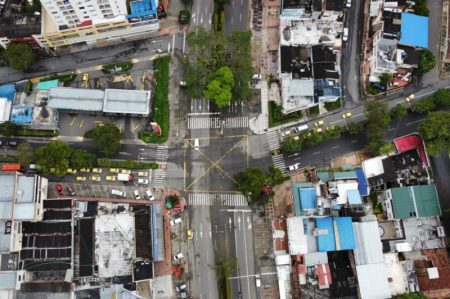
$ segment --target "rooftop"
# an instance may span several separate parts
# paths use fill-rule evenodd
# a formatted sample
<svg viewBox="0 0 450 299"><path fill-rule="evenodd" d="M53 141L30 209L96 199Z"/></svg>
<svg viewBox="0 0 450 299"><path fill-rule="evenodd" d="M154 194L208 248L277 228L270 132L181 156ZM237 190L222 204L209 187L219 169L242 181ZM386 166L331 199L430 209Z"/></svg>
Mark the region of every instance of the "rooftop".
<svg viewBox="0 0 450 299"><path fill-rule="evenodd" d="M372 299L387 298L391 298L391 294L389 286L386 272L384 263L376 263L374 264L357 265L356 269L358 281L361 297L363 299Z"/></svg>
<svg viewBox="0 0 450 299"><path fill-rule="evenodd" d="M54 88L51 88L48 95L48 107L55 109L75 110L90 111L95 111L100 112L103 108L104 95L104 91L100 90L92 89L72 88L68 87L58 87Z"/></svg>
<svg viewBox="0 0 450 299"><path fill-rule="evenodd" d="M149 114L150 108L150 91L132 90L106 89L104 93L104 97L103 112L110 113L124 113L144 115L145 116Z"/></svg>
<svg viewBox="0 0 450 299"><path fill-rule="evenodd" d="M382 14L384 23L383 34L384 37L391 39L398 39L401 30L402 22L401 14L400 13L387 10L383 10Z"/></svg>
<svg viewBox="0 0 450 299"><path fill-rule="evenodd" d="M441 216L441 211L435 184L430 185L420 185L405 187L391 188L392 198L392 205L395 219L406 219L416 217L422 217Z"/></svg>
<svg viewBox="0 0 450 299"><path fill-rule="evenodd" d="M384 263L383 253L379 227L377 221L372 221L368 222L358 222L353 223L354 233L355 231L356 247L354 250L354 254L355 260L356 265L372 264L377 263Z"/></svg>
<svg viewBox="0 0 450 299"><path fill-rule="evenodd" d="M397 253L385 253L384 256L385 264L385 268L392 297L393 296L403 294L409 292L408 286L408 282L406 277L406 273L404 269L403 264L399 261Z"/></svg>
<svg viewBox="0 0 450 299"><path fill-rule="evenodd" d="M6 98L11 102L15 101L14 100L15 95L16 91L16 87L14 83L10 83L6 84L0 85L0 98L4 97L5 98Z"/></svg>
<svg viewBox="0 0 450 299"><path fill-rule="evenodd" d="M444 247L439 249L427 250L422 250L421 252L424 257L426 257L426 260L414 260L417 273L417 277L419 284L420 289L426 297L429 291L431 293L435 293L438 291L442 291L442 297L448 297L450 293L450 269L448 265L450 265L450 259L447 251ZM439 278L431 279L429 276L427 269L433 267L433 266L437 268L439 276Z"/></svg>
<svg viewBox="0 0 450 299"><path fill-rule="evenodd" d="M289 113L310 107L311 106L315 105L314 100L314 80L310 79L294 79L289 75L282 75L281 82L282 80L282 85L283 113Z"/></svg>
<svg viewBox="0 0 450 299"><path fill-rule="evenodd" d="M426 16L422 16L410 13L401 13L401 34L400 43L404 44L409 46L423 48L428 48L428 24L429 18Z"/></svg>
<svg viewBox="0 0 450 299"><path fill-rule="evenodd" d="M280 50L281 72L291 74L293 78L311 78L312 76L311 64L310 53L310 49L305 47L297 46L280 46Z"/></svg>

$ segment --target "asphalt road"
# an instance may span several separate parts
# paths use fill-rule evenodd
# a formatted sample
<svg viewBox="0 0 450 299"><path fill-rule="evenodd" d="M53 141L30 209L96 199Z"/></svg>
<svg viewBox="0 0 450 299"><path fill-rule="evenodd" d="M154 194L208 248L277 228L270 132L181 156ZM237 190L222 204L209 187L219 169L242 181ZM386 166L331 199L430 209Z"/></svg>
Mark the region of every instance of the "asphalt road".
<svg viewBox="0 0 450 299"><path fill-rule="evenodd" d="M193 6L191 11L192 13L190 30L198 26L204 27L207 31L212 30L213 26L214 1L202 0L193 1Z"/></svg>
<svg viewBox="0 0 450 299"><path fill-rule="evenodd" d="M230 2L225 8L225 32L228 33L234 30L241 31L247 31L249 28L249 6L250 0L230 0Z"/></svg>

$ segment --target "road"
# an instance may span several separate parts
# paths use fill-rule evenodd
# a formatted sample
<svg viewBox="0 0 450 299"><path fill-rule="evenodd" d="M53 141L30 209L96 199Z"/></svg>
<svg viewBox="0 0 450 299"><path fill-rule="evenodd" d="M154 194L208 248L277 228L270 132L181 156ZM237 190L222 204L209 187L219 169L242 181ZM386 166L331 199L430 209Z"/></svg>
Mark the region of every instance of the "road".
<svg viewBox="0 0 450 299"><path fill-rule="evenodd" d="M204 28L208 31L212 30L213 26L212 22L213 22L214 5L214 1L200 0L193 1L193 2L190 31L199 26Z"/></svg>
<svg viewBox="0 0 450 299"><path fill-rule="evenodd" d="M249 10L250 0L230 0L229 4L225 8L225 33L229 33L234 30L241 31L245 31L249 30Z"/></svg>

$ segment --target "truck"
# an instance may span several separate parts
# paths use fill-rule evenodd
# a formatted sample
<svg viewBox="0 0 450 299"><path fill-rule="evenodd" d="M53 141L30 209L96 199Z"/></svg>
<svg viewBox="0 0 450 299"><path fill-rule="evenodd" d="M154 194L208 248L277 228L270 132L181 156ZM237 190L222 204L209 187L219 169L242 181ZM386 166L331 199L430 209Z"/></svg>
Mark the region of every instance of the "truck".
<svg viewBox="0 0 450 299"><path fill-rule="evenodd" d="M20 171L24 170L24 169L20 163L7 163L2 165L2 171Z"/></svg>
<svg viewBox="0 0 450 299"><path fill-rule="evenodd" d="M129 174L120 173L117 175L117 179L120 181L128 182L129 181L133 181L134 178L133 175Z"/></svg>

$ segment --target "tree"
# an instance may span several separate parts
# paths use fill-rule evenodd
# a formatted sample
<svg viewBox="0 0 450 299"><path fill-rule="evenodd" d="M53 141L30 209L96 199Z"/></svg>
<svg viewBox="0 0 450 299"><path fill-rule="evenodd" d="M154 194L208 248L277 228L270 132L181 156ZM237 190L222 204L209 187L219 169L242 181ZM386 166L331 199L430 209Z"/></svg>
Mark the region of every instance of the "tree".
<svg viewBox="0 0 450 299"><path fill-rule="evenodd" d="M92 143L95 148L106 156L110 156L120 151L121 145L120 141L122 137L122 135L118 127L110 123L106 123L93 129L85 133L85 137L92 139Z"/></svg>
<svg viewBox="0 0 450 299"><path fill-rule="evenodd" d="M14 123L7 121L1 125L1 134L6 137L14 136L17 129L17 125Z"/></svg>
<svg viewBox="0 0 450 299"><path fill-rule="evenodd" d="M419 60L418 69L419 74L423 74L426 73L435 67L435 63L436 63L434 54L430 51L426 49L425 49L420 52L419 56Z"/></svg>
<svg viewBox="0 0 450 299"><path fill-rule="evenodd" d="M388 104L382 101L378 100L373 100L375 101L370 101L365 103L365 109L367 116L368 120L367 122L366 129L368 140L380 139L384 137L387 130L390 124L391 119L389 114L388 108Z"/></svg>
<svg viewBox="0 0 450 299"><path fill-rule="evenodd" d="M419 113L424 113L435 109L436 107L436 105L433 97L429 97L424 99L423 99L414 103L412 106L413 111Z"/></svg>
<svg viewBox="0 0 450 299"><path fill-rule="evenodd" d="M91 168L95 166L96 160L96 156L84 150L74 150L70 158L70 165L71 167L76 169L85 168Z"/></svg>
<svg viewBox="0 0 450 299"><path fill-rule="evenodd" d="M33 149L30 143L29 143L25 141L18 145L16 151L17 151L18 159L19 163L23 165L27 165L31 163L33 160L34 152L33 154Z"/></svg>
<svg viewBox="0 0 450 299"><path fill-rule="evenodd" d="M400 103L395 106L395 107L391 109L390 114L392 119L400 119L407 115L408 106L407 105L403 103Z"/></svg>
<svg viewBox="0 0 450 299"><path fill-rule="evenodd" d="M69 166L69 161L72 151L72 150L67 143L60 141L52 141L45 145L40 147L36 150L34 158L37 164L41 171L44 175L48 175L50 173L50 169L53 168L52 174L53 173L57 176L64 176Z"/></svg>
<svg viewBox="0 0 450 299"><path fill-rule="evenodd" d="M449 90L446 88L441 88L436 91L433 96L434 102L437 105L444 107L449 107L450 105L450 90Z"/></svg>
<svg viewBox="0 0 450 299"><path fill-rule="evenodd" d="M429 15L429 10L427 6L426 0L417 0L415 1L414 12L416 15L427 16Z"/></svg>
<svg viewBox="0 0 450 299"><path fill-rule="evenodd" d="M393 75L390 73L383 73L379 75L379 77L380 83L386 86L388 85L388 84L392 79Z"/></svg>
<svg viewBox="0 0 450 299"><path fill-rule="evenodd" d="M364 129L364 124L363 124L359 122L353 122L347 125L347 132L351 135L355 135L361 133Z"/></svg>
<svg viewBox="0 0 450 299"><path fill-rule="evenodd" d="M237 259L233 257L230 258L224 259L223 259L218 262L213 266L211 266L216 272L216 276L217 280L228 279L231 273L236 272L238 264L237 263Z"/></svg>
<svg viewBox="0 0 450 299"><path fill-rule="evenodd" d="M425 120L420 123L419 127L419 131L424 140L427 145L428 152L433 156L438 156L441 150L441 149L445 149L450 155L450 112L438 111L436 112L430 112L427 116Z"/></svg>
<svg viewBox="0 0 450 299"><path fill-rule="evenodd" d="M19 70L27 70L35 63L36 57L34 53L29 45L24 43L9 43L5 51L5 58L10 67Z"/></svg>
<svg viewBox="0 0 450 299"><path fill-rule="evenodd" d="M218 107L222 108L226 106L230 103L232 95L231 91L234 84L233 74L228 67L225 66L218 69L214 74L213 79L209 83L206 88L204 92L205 97L209 100L215 102Z"/></svg>
<svg viewBox="0 0 450 299"><path fill-rule="evenodd" d="M190 11L186 10L181 10L179 13L179 23L182 24L188 24L190 23L191 15Z"/></svg>

